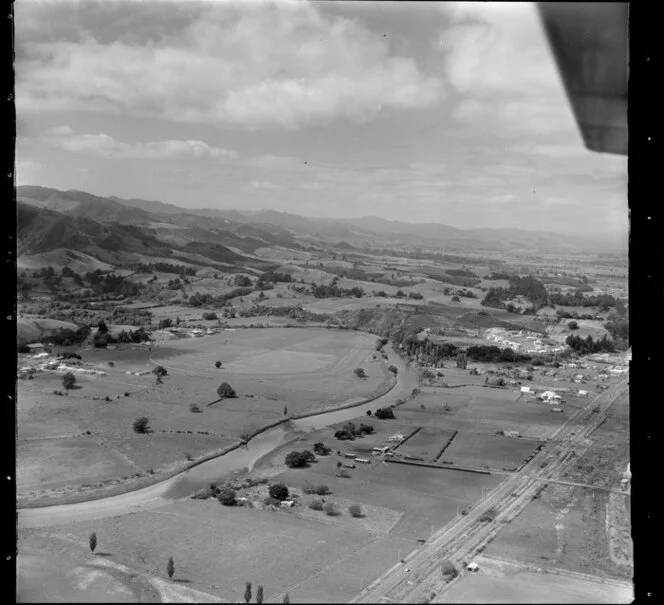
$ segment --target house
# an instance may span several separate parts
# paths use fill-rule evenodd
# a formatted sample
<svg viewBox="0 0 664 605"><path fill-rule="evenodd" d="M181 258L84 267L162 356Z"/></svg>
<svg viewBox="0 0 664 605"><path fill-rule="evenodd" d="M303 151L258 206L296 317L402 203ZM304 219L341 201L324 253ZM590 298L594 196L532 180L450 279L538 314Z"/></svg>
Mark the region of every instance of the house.
<svg viewBox="0 0 664 605"><path fill-rule="evenodd" d="M477 563L473 562L472 562L470 563L469 563L466 569L470 572L476 572L479 570L479 566Z"/></svg>
<svg viewBox="0 0 664 605"><path fill-rule="evenodd" d="M40 343L34 343L32 344L28 344L27 346L30 351L30 353L35 354L43 354L44 356L48 354L48 350L46 346L44 344Z"/></svg>
<svg viewBox="0 0 664 605"><path fill-rule="evenodd" d="M553 391L545 391L540 395L543 400L551 402L552 401L558 400L560 399L560 395Z"/></svg>
<svg viewBox="0 0 664 605"><path fill-rule="evenodd" d="M514 438L518 438L520 435L518 431L514 430L508 430L503 432L505 437Z"/></svg>

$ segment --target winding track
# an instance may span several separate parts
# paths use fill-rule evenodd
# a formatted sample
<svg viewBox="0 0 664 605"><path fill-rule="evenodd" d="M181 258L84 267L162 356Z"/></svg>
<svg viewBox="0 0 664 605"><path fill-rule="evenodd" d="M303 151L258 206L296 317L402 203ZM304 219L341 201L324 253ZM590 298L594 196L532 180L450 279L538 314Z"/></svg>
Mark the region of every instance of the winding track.
<svg viewBox="0 0 664 605"><path fill-rule="evenodd" d="M475 506L467 516L460 517L437 533L427 544L412 556L407 557L404 564L395 566L351 601L351 603L418 602L434 591L438 592L444 583L441 577L440 566L442 560L449 559L458 567L465 561L472 559L500 531L502 524L509 522L524 509L548 479L557 479L568 465L591 446L585 440L603 421L614 402L627 391L629 379L625 379L609 390L599 395L576 413L556 431L547 445L539 452L518 472L499 485ZM497 514L492 522L481 521L482 516L490 510ZM600 405L599 413L591 412L592 406Z"/></svg>

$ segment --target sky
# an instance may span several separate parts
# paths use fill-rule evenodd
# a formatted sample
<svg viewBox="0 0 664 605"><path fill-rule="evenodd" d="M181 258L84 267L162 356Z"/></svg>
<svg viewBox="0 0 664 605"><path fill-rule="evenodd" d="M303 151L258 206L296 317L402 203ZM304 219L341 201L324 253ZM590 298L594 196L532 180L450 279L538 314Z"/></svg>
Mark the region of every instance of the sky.
<svg viewBox="0 0 664 605"><path fill-rule="evenodd" d="M461 228L504 227L622 236L627 232L627 158L585 150L533 3L427 2L347 2L180 0L19 0L15 5L17 144L16 184L83 190L97 195L158 200L188 208L269 209L308 216L345 218L371 216L414 222L438 222Z"/></svg>

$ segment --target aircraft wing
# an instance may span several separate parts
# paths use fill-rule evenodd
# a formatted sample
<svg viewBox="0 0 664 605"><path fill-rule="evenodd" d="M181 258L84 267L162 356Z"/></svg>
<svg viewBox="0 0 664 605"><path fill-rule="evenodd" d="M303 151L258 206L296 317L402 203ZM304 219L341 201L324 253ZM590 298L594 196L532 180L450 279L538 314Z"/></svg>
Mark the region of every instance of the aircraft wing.
<svg viewBox="0 0 664 605"><path fill-rule="evenodd" d="M628 3L537 2L537 7L577 122L587 148L594 151L627 155L628 144L627 99L629 49L628 38Z"/></svg>

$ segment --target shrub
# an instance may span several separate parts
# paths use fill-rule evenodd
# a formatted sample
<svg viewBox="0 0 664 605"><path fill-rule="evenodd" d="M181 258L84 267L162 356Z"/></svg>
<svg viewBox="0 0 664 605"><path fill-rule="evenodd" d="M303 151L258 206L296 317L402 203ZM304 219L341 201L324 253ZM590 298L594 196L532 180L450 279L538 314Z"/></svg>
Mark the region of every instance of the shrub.
<svg viewBox="0 0 664 605"><path fill-rule="evenodd" d="M578 324L576 321L572 320L573 321L568 322L567 327L571 330L575 330L579 328Z"/></svg>
<svg viewBox="0 0 664 605"><path fill-rule="evenodd" d="M193 457L191 453L187 452L186 451L185 456L186 460L189 461L193 461L194 458Z"/></svg>
<svg viewBox="0 0 664 605"><path fill-rule="evenodd" d="M324 505L323 509L328 516L335 516L339 515L339 511L335 505L329 502Z"/></svg>
<svg viewBox="0 0 664 605"><path fill-rule="evenodd" d="M220 503L225 506L235 506L237 503L236 492L231 487L225 486L220 489L217 498Z"/></svg>
<svg viewBox="0 0 664 605"><path fill-rule="evenodd" d="M138 418L134 421L132 426L134 431L139 434L145 434L150 432L149 422L148 418L143 416Z"/></svg>
<svg viewBox="0 0 664 605"><path fill-rule="evenodd" d="M376 431L372 425L364 424L360 424L359 428L358 430L359 434L372 434Z"/></svg>
<svg viewBox="0 0 664 605"><path fill-rule="evenodd" d="M326 446L321 442L316 442L313 447L314 449L314 453L317 455L326 456L330 454L332 449Z"/></svg>
<svg viewBox="0 0 664 605"><path fill-rule="evenodd" d="M109 361L108 363L109 367L115 367L115 363L113 361Z"/></svg>
<svg viewBox="0 0 664 605"><path fill-rule="evenodd" d="M193 403L189 405L190 412L195 413L200 413L201 411L197 404L195 403Z"/></svg>
<svg viewBox="0 0 664 605"><path fill-rule="evenodd" d="M314 499L316 500L312 500L309 504L310 509L319 511L323 510L324 506L323 502L319 499Z"/></svg>
<svg viewBox="0 0 664 605"><path fill-rule="evenodd" d="M452 562L448 560L444 560L441 565L441 569L443 577L449 581L454 578L458 576L458 571Z"/></svg>
<svg viewBox="0 0 664 605"><path fill-rule="evenodd" d="M216 361L215 364L214 364L217 369L221 368L222 364L222 362L220 361Z"/></svg>
<svg viewBox="0 0 664 605"><path fill-rule="evenodd" d="M490 509L483 514L482 515L479 519L480 522L490 522L494 520L496 518L497 514L495 510L494 509Z"/></svg>
<svg viewBox="0 0 664 605"><path fill-rule="evenodd" d="M354 373L357 377L362 378L366 378L366 373L364 369L362 368L356 368L354 371Z"/></svg>
<svg viewBox="0 0 664 605"><path fill-rule="evenodd" d="M312 452L304 451L291 451L285 458L285 463L288 467L293 468L303 468L309 465L309 464L315 457Z"/></svg>
<svg viewBox="0 0 664 605"><path fill-rule="evenodd" d="M372 415L372 411L371 410L367 410L366 413L367 416L371 416Z"/></svg>
<svg viewBox="0 0 664 605"><path fill-rule="evenodd" d="M168 373L166 369L162 366L161 365L157 365L152 371L152 373L159 377L166 376Z"/></svg>
<svg viewBox="0 0 664 605"><path fill-rule="evenodd" d="M287 499L289 495L289 491L287 486L282 483L278 483L270 486L269 491L270 497L271 497L279 501L283 501Z"/></svg>
<svg viewBox="0 0 664 605"><path fill-rule="evenodd" d="M236 398L237 394L228 382L224 382L217 388L217 393L220 398Z"/></svg>
<svg viewBox="0 0 664 605"><path fill-rule="evenodd" d="M326 485L318 485L314 488L313 489L313 493L317 494L318 495L327 495L331 493L331 492L330 488Z"/></svg>
<svg viewBox="0 0 664 605"><path fill-rule="evenodd" d="M75 375L71 372L67 372L63 377L62 379L62 383L64 387L64 388L68 390L73 388L76 384L76 379Z"/></svg>
<svg viewBox="0 0 664 605"><path fill-rule="evenodd" d="M174 566L174 561L172 556L169 556L169 558L167 564L167 573L169 577L170 580L174 574L175 569Z"/></svg>
<svg viewBox="0 0 664 605"><path fill-rule="evenodd" d="M313 485L309 481L305 481L305 482L302 489L305 494L313 494L315 493L315 489Z"/></svg>
<svg viewBox="0 0 664 605"><path fill-rule="evenodd" d="M217 314L214 312L204 312L202 315L203 320L217 320L218 318Z"/></svg>
<svg viewBox="0 0 664 605"><path fill-rule="evenodd" d="M381 419L393 419L395 418L393 410L390 408L381 408L377 410L376 411L374 415L378 418Z"/></svg>
<svg viewBox="0 0 664 605"><path fill-rule="evenodd" d="M389 371L396 375L398 373L398 369L395 366L391 365L390 364L389 369L388 367Z"/></svg>
<svg viewBox="0 0 664 605"><path fill-rule="evenodd" d="M349 478L352 476L348 473L349 472L341 468L336 474L337 477L344 478Z"/></svg>
<svg viewBox="0 0 664 605"><path fill-rule="evenodd" d="M363 517L364 515L363 514L360 506L356 504L352 504L354 505L349 506L348 510L352 517L357 518Z"/></svg>

